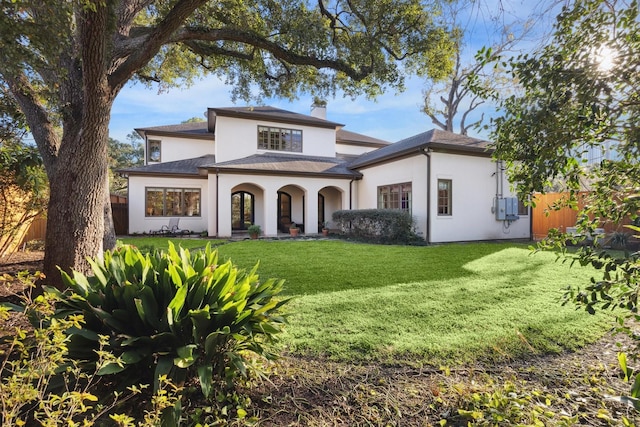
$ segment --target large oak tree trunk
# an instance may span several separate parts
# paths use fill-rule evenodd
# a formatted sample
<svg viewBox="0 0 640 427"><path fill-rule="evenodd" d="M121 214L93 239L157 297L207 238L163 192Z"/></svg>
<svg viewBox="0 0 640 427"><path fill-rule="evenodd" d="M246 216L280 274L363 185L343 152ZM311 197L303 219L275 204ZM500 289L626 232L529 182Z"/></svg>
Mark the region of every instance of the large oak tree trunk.
<svg viewBox="0 0 640 427"><path fill-rule="evenodd" d="M108 82L105 57L106 45L104 35L108 26L108 8L100 7L94 12L86 12L79 23L79 27L82 62L82 81L69 81L71 103L66 113L63 139L57 157L55 167L50 169L49 175L51 195L49 205L45 251L44 272L47 276L47 283L62 289L63 285L57 267L67 271L73 268L85 273L89 272L87 257L101 256L103 252L103 240L105 236L105 209L108 202L108 128L111 108L115 95Z"/></svg>
<svg viewBox="0 0 640 427"><path fill-rule="evenodd" d="M104 215L107 178L107 160L106 149L108 134L108 114L101 118L88 116L84 118L81 130L68 141L63 141L62 147L53 176L50 176L50 199L48 208L47 231L45 246L44 272L47 277L47 284L62 287L58 266L68 272L72 267L86 273L89 266L85 256L97 256L102 253L104 233ZM67 153L62 150L71 151Z"/></svg>

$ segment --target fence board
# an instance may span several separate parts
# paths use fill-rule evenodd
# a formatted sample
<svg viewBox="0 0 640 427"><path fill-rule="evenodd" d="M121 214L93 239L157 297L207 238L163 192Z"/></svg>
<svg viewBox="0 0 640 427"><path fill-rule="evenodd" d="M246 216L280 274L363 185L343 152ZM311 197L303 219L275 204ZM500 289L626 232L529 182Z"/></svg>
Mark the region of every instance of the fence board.
<svg viewBox="0 0 640 427"><path fill-rule="evenodd" d="M549 193L545 194L535 194L534 199L536 205L532 210L532 229L533 239L538 240L542 239L547 236L549 231L554 228L564 232L566 228L575 226L578 213L577 211L566 207L556 210L551 209L552 205L564 197L568 197L568 193ZM620 224L610 222L606 222L600 225L608 233L622 229L622 226L630 224L630 220L626 219ZM587 196L588 192L580 192L578 195L580 201L578 206L583 207L582 199Z"/></svg>

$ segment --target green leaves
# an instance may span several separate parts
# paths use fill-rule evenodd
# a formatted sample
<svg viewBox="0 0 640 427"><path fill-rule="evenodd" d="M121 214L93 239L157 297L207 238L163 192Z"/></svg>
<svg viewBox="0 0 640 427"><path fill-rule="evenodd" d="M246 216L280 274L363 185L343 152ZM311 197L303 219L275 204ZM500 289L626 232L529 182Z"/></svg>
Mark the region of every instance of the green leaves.
<svg viewBox="0 0 640 427"><path fill-rule="evenodd" d="M208 245L205 250L193 253L170 244L167 253L158 251L145 255L134 247L125 246L105 254L103 261L93 259L90 263L95 274L89 278L75 271L70 275L62 271L64 281L74 293L61 294L63 299L59 312L67 315L74 310L83 314L88 325L81 330L68 330L69 335L87 338L108 335L107 346L101 350L110 352L114 358L112 362L99 368L99 374L104 375L116 374L154 382L157 375L169 375L177 384L189 375L198 376L204 396L211 396L214 381L228 380L247 373L246 350L268 358L273 356L266 345L281 331L285 321L280 309L285 302L275 298L282 290L283 282L271 279L261 283L255 269L248 273L238 270L230 261L218 266L218 254ZM77 346L70 345L70 354L86 357L87 343L94 342L97 346L97 340L75 340Z"/></svg>

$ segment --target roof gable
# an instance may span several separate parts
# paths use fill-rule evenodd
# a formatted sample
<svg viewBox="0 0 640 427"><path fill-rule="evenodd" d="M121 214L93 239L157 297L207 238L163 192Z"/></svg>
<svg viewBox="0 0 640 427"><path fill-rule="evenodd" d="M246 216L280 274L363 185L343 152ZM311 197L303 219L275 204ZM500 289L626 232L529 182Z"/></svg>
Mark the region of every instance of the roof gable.
<svg viewBox="0 0 640 427"><path fill-rule="evenodd" d="M344 126L345 125L326 120L285 110L268 106L259 106L257 107L237 107L215 108L208 108L209 129L211 132L215 124L215 120L216 116L223 117L231 117L258 120L262 120L280 123L287 123L334 129Z"/></svg>
<svg viewBox="0 0 640 427"><path fill-rule="evenodd" d="M447 151L463 153L490 156L493 151L491 145L488 141L457 134L451 132L435 129L433 129L410 137L397 142L362 155L350 163L350 167L357 169L358 168L388 161L402 157L412 153L418 153L428 148L435 150Z"/></svg>

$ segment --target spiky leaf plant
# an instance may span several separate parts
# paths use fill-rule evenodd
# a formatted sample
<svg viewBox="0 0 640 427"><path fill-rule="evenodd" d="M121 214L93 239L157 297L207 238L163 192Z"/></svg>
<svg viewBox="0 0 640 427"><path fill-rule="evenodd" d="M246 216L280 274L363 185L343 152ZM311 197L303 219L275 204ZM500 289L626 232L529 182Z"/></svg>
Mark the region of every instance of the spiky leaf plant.
<svg viewBox="0 0 640 427"><path fill-rule="evenodd" d="M110 337L103 350L113 353L118 359L100 367L99 374L119 374L122 380L155 381L163 374L178 384L196 376L205 396L211 396L215 381L225 380L230 382L239 375L244 375L251 366L247 356L252 353L270 359L275 357L270 344L286 323L281 308L288 301L277 299L285 281L272 279L261 282L256 272L258 264L249 272L241 271L229 261L218 265L218 253L208 245L204 250L192 252L170 244L167 252L159 251L145 254L133 246L125 246L104 254L104 260L90 260L93 276L88 277L76 271L71 276L62 271L64 282L69 289L60 295L63 300L58 314L83 313L87 325L81 330L71 329L70 355L89 362L94 360L100 334Z"/></svg>

